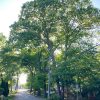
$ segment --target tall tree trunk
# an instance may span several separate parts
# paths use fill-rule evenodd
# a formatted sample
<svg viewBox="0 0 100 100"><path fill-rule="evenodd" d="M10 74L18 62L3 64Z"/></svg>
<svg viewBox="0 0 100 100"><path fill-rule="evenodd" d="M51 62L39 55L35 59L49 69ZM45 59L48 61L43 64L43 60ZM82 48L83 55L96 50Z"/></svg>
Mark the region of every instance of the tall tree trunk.
<svg viewBox="0 0 100 100"><path fill-rule="evenodd" d="M60 100L61 100L61 95L62 97L61 92L59 81L59 78L56 79L57 86L58 94L60 98Z"/></svg>
<svg viewBox="0 0 100 100"><path fill-rule="evenodd" d="M46 80L44 80L44 97L47 97L46 88Z"/></svg>
<svg viewBox="0 0 100 100"><path fill-rule="evenodd" d="M12 77L11 79L11 87L10 90L12 94Z"/></svg>
<svg viewBox="0 0 100 100"><path fill-rule="evenodd" d="M30 94L32 91L32 81L30 84Z"/></svg>
<svg viewBox="0 0 100 100"><path fill-rule="evenodd" d="M33 73L34 72L30 71L31 78L30 87L30 94L32 92L33 88L32 86L33 82Z"/></svg>
<svg viewBox="0 0 100 100"><path fill-rule="evenodd" d="M67 89L66 87L66 92L67 98L65 99L69 100L69 95L70 97L69 91L70 93L69 87L70 86L66 85Z"/></svg>
<svg viewBox="0 0 100 100"><path fill-rule="evenodd" d="M17 76L16 85L15 90L18 90L18 86L19 78L18 72L17 71Z"/></svg>
<svg viewBox="0 0 100 100"><path fill-rule="evenodd" d="M62 81L62 97L61 95L62 99L60 100L64 100L64 91L65 93L64 88L64 83Z"/></svg>
<svg viewBox="0 0 100 100"><path fill-rule="evenodd" d="M11 78L11 87L10 90L12 94L13 82L13 78L12 78L14 73L12 71Z"/></svg>

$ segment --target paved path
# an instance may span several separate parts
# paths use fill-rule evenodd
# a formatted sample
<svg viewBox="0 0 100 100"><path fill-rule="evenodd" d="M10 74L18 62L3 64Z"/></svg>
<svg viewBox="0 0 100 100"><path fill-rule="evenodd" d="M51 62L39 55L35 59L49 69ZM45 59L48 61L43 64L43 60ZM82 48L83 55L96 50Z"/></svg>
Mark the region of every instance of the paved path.
<svg viewBox="0 0 100 100"><path fill-rule="evenodd" d="M26 93L26 91L19 91L16 95L14 100L46 100L44 99L38 98L29 94Z"/></svg>

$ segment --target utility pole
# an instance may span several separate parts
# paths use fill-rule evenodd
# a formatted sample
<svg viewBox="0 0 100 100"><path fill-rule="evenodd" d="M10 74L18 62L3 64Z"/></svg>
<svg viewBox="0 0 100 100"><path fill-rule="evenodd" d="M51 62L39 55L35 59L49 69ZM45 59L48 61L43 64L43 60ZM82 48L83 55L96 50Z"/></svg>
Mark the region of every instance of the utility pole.
<svg viewBox="0 0 100 100"><path fill-rule="evenodd" d="M75 100L79 100L79 95L78 97L79 93L78 95L79 89L79 87L77 83L76 85L77 97L76 95L77 99Z"/></svg>
<svg viewBox="0 0 100 100"><path fill-rule="evenodd" d="M50 100L50 68L48 71L48 100Z"/></svg>
<svg viewBox="0 0 100 100"><path fill-rule="evenodd" d="M50 100L50 91L51 93L50 89L51 79L51 70L50 66L52 65L52 60L50 56L49 60L49 64L48 73L48 100Z"/></svg>

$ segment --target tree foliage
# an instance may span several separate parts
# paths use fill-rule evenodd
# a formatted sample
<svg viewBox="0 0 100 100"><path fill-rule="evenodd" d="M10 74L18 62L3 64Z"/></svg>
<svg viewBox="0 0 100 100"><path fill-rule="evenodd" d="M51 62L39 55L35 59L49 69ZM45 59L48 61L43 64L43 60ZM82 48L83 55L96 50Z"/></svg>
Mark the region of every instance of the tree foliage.
<svg viewBox="0 0 100 100"><path fill-rule="evenodd" d="M72 91L73 91L74 94L76 89L75 90L76 83L79 87L80 91L80 93L85 92L80 89L90 88L89 86L90 84L91 88L95 86L94 84L98 85L95 83L94 78L99 79L99 71L98 73L99 65L99 61L96 53L97 50L92 40L93 40L93 34L97 34L96 33L92 33L92 30L99 26L100 22L100 12L98 9L94 8L90 0L35 0L33 1L27 2L23 4L21 12L19 16L19 20L13 24L11 26L11 31L9 40L8 44L10 45L13 50L12 51L13 53L10 52L9 57L7 53L3 58L4 62L3 65L7 65L8 66L7 62L11 64L15 62L19 63L19 65L28 70L30 79L28 80L30 84L31 90L37 89L39 96L41 93L41 91L44 91L44 95L46 96L47 86L48 83L47 78L48 73L51 69L51 89L55 89L55 85L57 87L56 89L61 100L64 100L64 97L66 97L65 92L67 95L67 100L68 98L68 93ZM6 61L5 58L10 58ZM90 92L89 90L88 93Z"/></svg>

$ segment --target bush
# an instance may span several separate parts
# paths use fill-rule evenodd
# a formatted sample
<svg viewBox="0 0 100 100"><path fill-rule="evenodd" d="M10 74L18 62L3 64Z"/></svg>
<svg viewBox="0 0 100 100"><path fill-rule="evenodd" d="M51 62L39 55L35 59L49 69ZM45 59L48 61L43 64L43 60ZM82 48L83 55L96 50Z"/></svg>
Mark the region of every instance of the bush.
<svg viewBox="0 0 100 100"><path fill-rule="evenodd" d="M4 90L3 88L0 88L0 95L2 95Z"/></svg>
<svg viewBox="0 0 100 100"><path fill-rule="evenodd" d="M50 100L60 100L60 97L56 94L52 94L50 98Z"/></svg>
<svg viewBox="0 0 100 100"><path fill-rule="evenodd" d="M2 80L1 84L1 88L4 90L2 91L4 96L7 97L9 93L8 82L6 82Z"/></svg>

